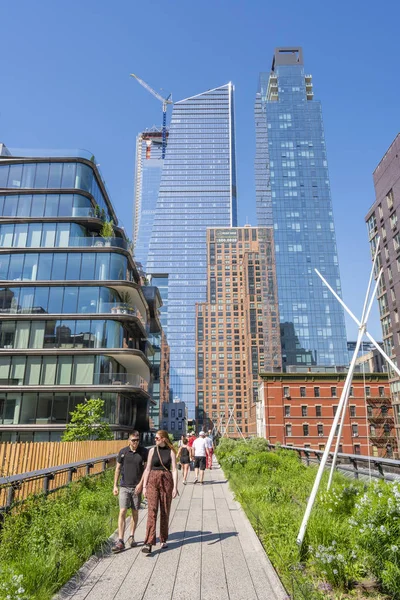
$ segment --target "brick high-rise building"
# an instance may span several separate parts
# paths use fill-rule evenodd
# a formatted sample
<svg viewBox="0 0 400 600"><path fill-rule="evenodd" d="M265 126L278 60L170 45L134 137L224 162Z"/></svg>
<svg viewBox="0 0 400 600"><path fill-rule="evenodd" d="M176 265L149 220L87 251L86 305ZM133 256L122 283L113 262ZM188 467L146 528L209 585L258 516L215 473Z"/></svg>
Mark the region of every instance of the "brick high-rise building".
<svg viewBox="0 0 400 600"><path fill-rule="evenodd" d="M368 212L366 218L372 255L374 255L378 239L380 237L380 250L375 274L377 277L380 267L384 270L377 293L385 352L396 364L400 365L400 323L399 315L400 301L400 232L398 226L398 218L400 211L400 134L398 134L373 173L376 200ZM397 438L400 442L400 380L396 373L389 368L389 377Z"/></svg>
<svg viewBox="0 0 400 600"><path fill-rule="evenodd" d="M233 438L240 435L235 423L245 436L256 433L255 405L258 399L259 370L281 369L281 358L275 266L272 228L254 228L247 226L235 228L208 228L207 233L207 302L196 304L196 411L198 425L205 428L218 427L223 432L229 422L227 433Z"/></svg>

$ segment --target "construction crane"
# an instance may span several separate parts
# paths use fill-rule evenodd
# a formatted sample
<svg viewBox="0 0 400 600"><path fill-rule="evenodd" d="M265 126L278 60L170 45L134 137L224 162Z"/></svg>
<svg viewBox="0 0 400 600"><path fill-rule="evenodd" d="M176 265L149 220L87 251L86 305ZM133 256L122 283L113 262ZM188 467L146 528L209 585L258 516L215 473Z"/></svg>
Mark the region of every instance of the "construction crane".
<svg viewBox="0 0 400 600"><path fill-rule="evenodd" d="M172 98L172 93L167 98L163 98L160 94L153 89L145 82L136 75L131 73L131 76L135 78L139 83L155 97L162 102L163 117L162 132L162 159L166 158L165 157L166 147L166 117L167 105L173 103Z"/></svg>

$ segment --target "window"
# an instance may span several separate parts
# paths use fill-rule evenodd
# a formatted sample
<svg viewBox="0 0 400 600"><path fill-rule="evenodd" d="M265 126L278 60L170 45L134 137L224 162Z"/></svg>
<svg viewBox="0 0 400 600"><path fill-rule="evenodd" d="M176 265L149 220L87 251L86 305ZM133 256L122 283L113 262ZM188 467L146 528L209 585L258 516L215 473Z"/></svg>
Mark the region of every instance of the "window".
<svg viewBox="0 0 400 600"><path fill-rule="evenodd" d="M306 387L300 387L300 397L306 397Z"/></svg>
<svg viewBox="0 0 400 600"><path fill-rule="evenodd" d="M323 428L323 424L317 424L317 430L318 436L323 436L324 434Z"/></svg>
<svg viewBox="0 0 400 600"><path fill-rule="evenodd" d="M331 396L333 397L337 397L337 388L335 387L331 387Z"/></svg>
<svg viewBox="0 0 400 600"><path fill-rule="evenodd" d="M290 388L288 386L284 386L283 389L283 393L284 397L289 398L290 396Z"/></svg>
<svg viewBox="0 0 400 600"><path fill-rule="evenodd" d="M371 390L370 386L366 386L365 389L365 393L366 397L370 397L371 393Z"/></svg>
<svg viewBox="0 0 400 600"><path fill-rule="evenodd" d="M316 411L316 417L321 417L322 415L322 406L320 405L318 405L315 407Z"/></svg>
<svg viewBox="0 0 400 600"><path fill-rule="evenodd" d="M353 385L352 387L351 385L350 390L350 397L353 397L354 395Z"/></svg>
<svg viewBox="0 0 400 600"><path fill-rule="evenodd" d="M292 426L291 424L287 424L285 427L286 432L286 436L290 437L291 435L292 437Z"/></svg>
<svg viewBox="0 0 400 600"><path fill-rule="evenodd" d="M319 398L320 396L320 388L318 387L314 387L314 397Z"/></svg>
<svg viewBox="0 0 400 600"><path fill-rule="evenodd" d="M350 408L350 417L355 417L356 415L356 407L355 405L351 405Z"/></svg>
<svg viewBox="0 0 400 600"><path fill-rule="evenodd" d="M290 415L290 407L291 409L290 405L285 405L284 410L285 408L285 417L289 417Z"/></svg>
<svg viewBox="0 0 400 600"><path fill-rule="evenodd" d="M359 433L358 432L358 424L352 424L352 433L353 437L358 437Z"/></svg>
<svg viewBox="0 0 400 600"><path fill-rule="evenodd" d="M308 408L306 405L304 405L301 407L302 417L306 417L307 416Z"/></svg>
<svg viewBox="0 0 400 600"><path fill-rule="evenodd" d="M303 424L303 435L305 436L309 436L309 425L307 424Z"/></svg>
<svg viewBox="0 0 400 600"><path fill-rule="evenodd" d="M385 392L384 387L379 387L378 389L379 393L379 397L383 397L385 396Z"/></svg>
<svg viewBox="0 0 400 600"><path fill-rule="evenodd" d="M354 454L358 455L362 454L361 453L360 445L359 444L355 444L354 447Z"/></svg>

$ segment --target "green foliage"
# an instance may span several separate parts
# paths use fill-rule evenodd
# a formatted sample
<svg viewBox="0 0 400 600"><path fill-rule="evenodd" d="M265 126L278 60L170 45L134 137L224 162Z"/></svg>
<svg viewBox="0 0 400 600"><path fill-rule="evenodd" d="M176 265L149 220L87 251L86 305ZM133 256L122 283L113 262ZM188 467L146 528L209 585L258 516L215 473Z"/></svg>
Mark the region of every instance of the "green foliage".
<svg viewBox="0 0 400 600"><path fill-rule="evenodd" d="M274 565L288 589L294 589L301 598L353 598L352 587L365 576L379 581L382 589L394 600L400 600L400 483L374 483L369 486L357 481L351 482L341 474L335 473L331 492L320 492L309 522L305 542L299 551L296 541L308 499L315 479L316 471L315 467L307 467L301 462L297 453L279 448L269 452L267 441L254 439L247 442L222 438L216 450L216 454L237 498L241 503ZM326 489L328 473L322 477L321 489ZM373 592L374 599L383 596Z"/></svg>
<svg viewBox="0 0 400 600"><path fill-rule="evenodd" d="M112 494L113 471L110 471L95 478L86 478L48 497L31 497L23 506L21 512L7 514L0 534L0 600L49 600L58 589L69 580L85 561L104 544L115 528L118 512L118 502Z"/></svg>
<svg viewBox="0 0 400 600"><path fill-rule="evenodd" d="M67 424L65 432L61 441L107 440L113 440L113 435L109 423L104 421L104 401L100 398L87 400L83 403L77 405L74 411L70 413L71 417L71 422Z"/></svg>
<svg viewBox="0 0 400 600"><path fill-rule="evenodd" d="M100 236L104 238L110 238L114 236L114 233L113 220L107 221L109 220L105 220L102 225L100 232Z"/></svg>

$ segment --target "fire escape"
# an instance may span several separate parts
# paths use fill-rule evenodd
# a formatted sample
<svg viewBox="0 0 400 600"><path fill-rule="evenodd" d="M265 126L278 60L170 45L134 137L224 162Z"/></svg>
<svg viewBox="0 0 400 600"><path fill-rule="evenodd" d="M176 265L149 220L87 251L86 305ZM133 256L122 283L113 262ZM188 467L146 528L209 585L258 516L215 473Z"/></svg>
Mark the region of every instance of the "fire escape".
<svg viewBox="0 0 400 600"><path fill-rule="evenodd" d="M379 457L392 458L397 451L397 444L394 427L394 421L391 402L389 397L385 396L371 397L367 398L368 412L368 420L370 431L370 443L377 448Z"/></svg>

